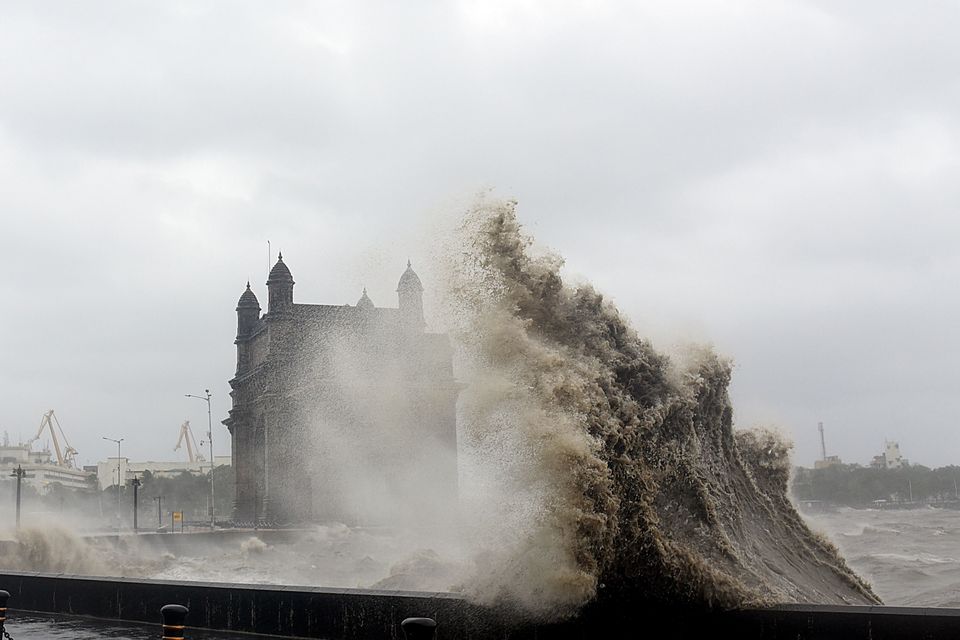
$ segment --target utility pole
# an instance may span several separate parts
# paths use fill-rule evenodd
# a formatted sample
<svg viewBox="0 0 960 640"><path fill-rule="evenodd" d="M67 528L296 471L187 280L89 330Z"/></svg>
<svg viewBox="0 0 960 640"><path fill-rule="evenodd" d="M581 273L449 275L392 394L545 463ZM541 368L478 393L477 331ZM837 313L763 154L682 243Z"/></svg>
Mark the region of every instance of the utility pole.
<svg viewBox="0 0 960 640"><path fill-rule="evenodd" d="M134 512L133 515L133 525L134 533L138 534L138 490L142 483L140 479L135 475L132 481L133 491Z"/></svg>
<svg viewBox="0 0 960 640"><path fill-rule="evenodd" d="M208 428L207 437L210 448L210 470L209 474L210 480L210 503L209 510L211 531L215 528L215 513L214 490L214 477L213 473L215 466L214 452L212 438L212 426L211 395L209 389L205 389L205 396L201 396L190 394L184 396L198 399L205 400L208 407Z"/></svg>
<svg viewBox="0 0 960 640"><path fill-rule="evenodd" d="M18 463L18 467L12 472L11 476L16 478L16 527L19 531L21 523L21 486L22 478L27 474Z"/></svg>

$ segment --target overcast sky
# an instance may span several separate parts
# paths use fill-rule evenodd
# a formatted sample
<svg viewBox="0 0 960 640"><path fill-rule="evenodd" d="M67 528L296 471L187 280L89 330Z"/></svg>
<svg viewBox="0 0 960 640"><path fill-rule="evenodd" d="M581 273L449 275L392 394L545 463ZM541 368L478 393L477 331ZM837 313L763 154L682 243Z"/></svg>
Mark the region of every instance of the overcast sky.
<svg viewBox="0 0 960 640"><path fill-rule="evenodd" d="M520 216L540 242L566 257L569 277L592 281L664 350L684 339L710 343L736 361L733 395L738 425L778 424L796 440L795 461L809 466L819 454L817 421L826 426L828 452L864 464L892 438L910 460L934 466L960 462L958 387L960 240L960 7L948 2L625 1L263 2L0 2L0 301L0 426L14 441L32 436L45 410L54 408L82 463L93 463L115 450L100 437L124 438L124 453L138 459L171 459L181 420L205 424L205 403L182 396L212 389L217 453L227 453L228 391L235 364L236 303L248 278L265 307L268 240L285 254L301 302L355 304L364 284L377 305L395 305L395 284L410 257L428 289L432 223L483 188L519 201Z"/></svg>

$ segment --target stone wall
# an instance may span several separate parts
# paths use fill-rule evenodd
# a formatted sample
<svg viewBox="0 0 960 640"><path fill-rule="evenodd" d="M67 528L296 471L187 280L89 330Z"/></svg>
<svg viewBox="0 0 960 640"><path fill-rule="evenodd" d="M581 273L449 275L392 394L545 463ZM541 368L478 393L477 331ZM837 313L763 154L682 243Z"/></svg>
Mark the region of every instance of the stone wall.
<svg viewBox="0 0 960 640"><path fill-rule="evenodd" d="M403 636L398 623L407 617L428 616L438 621L437 640L598 640L639 637L676 638L727 638L775 640L930 638L960 638L960 610L886 607L794 605L773 608L711 613L647 608L641 603L595 603L575 619L549 625L518 621L505 614L475 605L454 594L181 582L135 579L111 579L30 573L0 572L0 588L10 591L10 628L15 629L16 610L52 612L159 624L159 608L165 604L178 603L189 607L188 627L328 640L400 640Z"/></svg>

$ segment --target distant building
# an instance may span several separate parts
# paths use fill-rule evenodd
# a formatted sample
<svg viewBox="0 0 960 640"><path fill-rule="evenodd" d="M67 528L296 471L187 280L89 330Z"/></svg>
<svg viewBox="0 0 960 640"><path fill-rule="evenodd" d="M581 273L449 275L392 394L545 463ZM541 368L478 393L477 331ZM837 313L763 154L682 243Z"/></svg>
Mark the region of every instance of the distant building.
<svg viewBox="0 0 960 640"><path fill-rule="evenodd" d="M73 467L66 464L62 465L58 464L52 460L52 455L49 450L33 451L29 445L12 445L6 444L0 447L0 474L7 478L19 466L26 472L23 481L28 485L35 487L40 494L46 494L57 484L73 489L85 489L92 488L91 480L94 474Z"/></svg>
<svg viewBox="0 0 960 640"><path fill-rule="evenodd" d="M893 441L885 441L885 451L884 456L887 469L897 469L910 463L902 457L900 451L898 442Z"/></svg>
<svg viewBox="0 0 960 640"><path fill-rule="evenodd" d="M128 458L120 457L119 470L126 486L135 476L140 477L147 471L158 477L176 477L184 473L189 473L193 475L204 475L210 472L211 466L209 462L203 461L191 462L181 461L159 462L155 461L137 462L131 462ZM98 485L100 490L117 485L118 467L117 458L113 457L100 462L96 466L96 473ZM231 464L231 456L216 456L215 463L217 467Z"/></svg>
<svg viewBox="0 0 960 640"><path fill-rule="evenodd" d="M840 466L843 464L841 458L835 455L833 456L828 456L821 460L816 460L814 466L815 469L822 469L836 466Z"/></svg>
<svg viewBox="0 0 960 640"><path fill-rule="evenodd" d="M898 469L903 467L909 465L909 461L901 455L898 442L892 441L885 441L885 451L880 455L874 456L871 462L871 467L881 469Z"/></svg>
<svg viewBox="0 0 960 640"><path fill-rule="evenodd" d="M454 378L449 337L425 331L421 281L409 264L397 283L398 308L377 307L364 290L355 306L294 303L294 280L281 255L267 278L269 306L264 316L249 283L238 302L237 373L230 382L233 405L225 424L231 433L236 483L234 518L240 522L263 520L278 522L332 521L375 524L411 516L430 521L432 515L449 521L458 494L456 401L460 388Z"/></svg>

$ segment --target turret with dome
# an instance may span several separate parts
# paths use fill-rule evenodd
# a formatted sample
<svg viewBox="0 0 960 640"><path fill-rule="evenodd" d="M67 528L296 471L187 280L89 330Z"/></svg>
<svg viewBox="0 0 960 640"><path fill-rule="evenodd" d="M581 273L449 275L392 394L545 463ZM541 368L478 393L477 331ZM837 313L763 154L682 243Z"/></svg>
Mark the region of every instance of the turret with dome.
<svg viewBox="0 0 960 640"><path fill-rule="evenodd" d="M295 283L289 269L283 260L282 251L278 255L278 261L271 270L266 283L268 288L268 313L275 313L289 310L293 305L293 287Z"/></svg>
<svg viewBox="0 0 960 640"><path fill-rule="evenodd" d="M376 308L372 300L369 298L366 287L364 287L362 293L361 297L358 301L356 305L357 308L366 311L370 311Z"/></svg>
<svg viewBox="0 0 960 640"><path fill-rule="evenodd" d="M238 337L248 335L256 326L259 320L261 309L257 298L251 288L249 280L247 281L246 288L239 299L236 310L238 314Z"/></svg>
<svg viewBox="0 0 960 640"><path fill-rule="evenodd" d="M423 287L419 277L412 268L412 262L408 260L406 269L399 280L397 288L400 316L402 325L408 330L422 330L425 325L422 299Z"/></svg>

